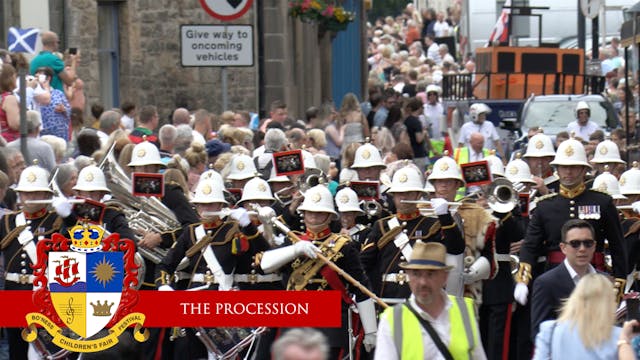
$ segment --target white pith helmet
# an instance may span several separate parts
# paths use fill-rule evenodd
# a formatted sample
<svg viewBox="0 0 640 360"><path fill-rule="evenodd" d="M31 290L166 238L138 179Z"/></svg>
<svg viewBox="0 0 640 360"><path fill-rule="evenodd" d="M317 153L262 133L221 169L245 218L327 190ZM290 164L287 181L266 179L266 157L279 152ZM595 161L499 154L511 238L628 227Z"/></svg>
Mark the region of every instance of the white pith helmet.
<svg viewBox="0 0 640 360"><path fill-rule="evenodd" d="M356 212L363 213L364 211L360 208L359 203L358 197L355 191L349 187L345 187L336 193L335 202L338 208L338 212Z"/></svg>
<svg viewBox="0 0 640 360"><path fill-rule="evenodd" d="M523 183L536 184L533 178L528 165L526 162L518 158L516 158L507 164L505 171L507 179L513 183Z"/></svg>
<svg viewBox="0 0 640 360"><path fill-rule="evenodd" d="M620 152L618 147L613 141L609 140L605 140L598 144L595 150L594 156L591 161L594 163L616 163L625 164L627 163L620 158Z"/></svg>
<svg viewBox="0 0 640 360"><path fill-rule="evenodd" d="M21 174L19 180L17 187L14 190L18 192L48 192L53 193L52 189L49 186L49 172L45 169L37 165L33 165L24 169Z"/></svg>
<svg viewBox="0 0 640 360"><path fill-rule="evenodd" d="M446 155L439 159L434 163L432 173L428 177L428 181L443 179L455 179L464 182L459 165L455 161L454 159Z"/></svg>
<svg viewBox="0 0 640 360"><path fill-rule="evenodd" d="M499 157L495 155L494 151L492 149L492 154L488 156L483 159L488 162L491 174L494 175L505 176L505 169L502 161Z"/></svg>
<svg viewBox="0 0 640 360"><path fill-rule="evenodd" d="M199 203L203 204L214 203L219 203L228 204L224 197L223 191L223 187L222 183L209 178L210 179L201 179L196 187L195 193L192 199L191 198L191 203Z"/></svg>
<svg viewBox="0 0 640 360"><path fill-rule="evenodd" d="M440 86L433 84L431 84L426 87L426 91L425 91L427 94L431 92L435 92L439 95L438 96L441 94L442 90Z"/></svg>
<svg viewBox="0 0 640 360"><path fill-rule="evenodd" d="M210 179L220 183L224 183L223 179L221 174L216 171L212 169L209 169L202 173L199 180L200 181L207 179Z"/></svg>
<svg viewBox="0 0 640 360"><path fill-rule="evenodd" d="M589 105L584 101L579 101L576 106L574 114L577 119L578 112L581 110L587 110L589 111L589 115L591 114L591 110Z"/></svg>
<svg viewBox="0 0 640 360"><path fill-rule="evenodd" d="M428 193L432 193L431 194L436 192L435 188L431 182L429 181L425 181L425 183L424 192Z"/></svg>
<svg viewBox="0 0 640 360"><path fill-rule="evenodd" d="M244 186L241 199L237 202L240 204L245 201L259 200L276 201L272 194L269 184L263 179L259 177L255 177L247 182Z"/></svg>
<svg viewBox="0 0 640 360"><path fill-rule="evenodd" d="M393 175L390 189L387 191L390 193L397 193L418 191L419 192L424 192L424 184L422 176L415 167L407 166L397 170Z"/></svg>
<svg viewBox="0 0 640 360"><path fill-rule="evenodd" d="M78 179L76 184L72 189L79 191L101 191L110 192L110 191L106 184L106 180L103 171L98 167L94 165L90 165L83 168L78 175Z"/></svg>
<svg viewBox="0 0 640 360"><path fill-rule="evenodd" d="M572 166L578 165L585 166L591 168L591 165L587 161L586 153L584 147L581 142L580 142L572 138L562 142L559 146L554 159L550 164L553 165L563 165Z"/></svg>
<svg viewBox="0 0 640 360"><path fill-rule="evenodd" d="M617 181L616 177L607 171L606 171L596 177L593 182L592 189L596 189L607 193L614 199L627 199L621 192L618 180Z"/></svg>
<svg viewBox="0 0 640 360"><path fill-rule="evenodd" d="M621 194L626 195L640 195L640 170L638 167L638 163L634 161L632 168L624 172L621 176L619 180L619 185Z"/></svg>
<svg viewBox="0 0 640 360"><path fill-rule="evenodd" d="M469 110L469 114L472 121L476 121L479 115L484 113L488 115L492 111L490 107L483 103L475 103L470 106Z"/></svg>
<svg viewBox="0 0 640 360"><path fill-rule="evenodd" d="M229 173L227 177L228 180L244 180L249 179L255 177L257 171L253 160L250 156L241 154L235 154L229 164Z"/></svg>
<svg viewBox="0 0 640 360"><path fill-rule="evenodd" d="M320 184L311 188L304 193L304 199L302 205L296 210L300 211L321 212L330 213L337 217L337 213L335 210L333 197L326 185Z"/></svg>
<svg viewBox="0 0 640 360"><path fill-rule="evenodd" d="M526 151L523 157L546 157L555 156L556 153L551 139L550 137L541 133L532 136L528 143Z"/></svg>
<svg viewBox="0 0 640 360"><path fill-rule="evenodd" d="M387 167L383 162L381 157L380 150L373 145L374 144L366 143L356 149L353 165L352 163L351 167L352 169L365 168L378 167L383 169Z"/></svg>
<svg viewBox="0 0 640 360"><path fill-rule="evenodd" d="M159 165L163 167L167 166L161 161L159 150L152 142L144 141L134 146L131 156L131 160L128 165L129 166Z"/></svg>

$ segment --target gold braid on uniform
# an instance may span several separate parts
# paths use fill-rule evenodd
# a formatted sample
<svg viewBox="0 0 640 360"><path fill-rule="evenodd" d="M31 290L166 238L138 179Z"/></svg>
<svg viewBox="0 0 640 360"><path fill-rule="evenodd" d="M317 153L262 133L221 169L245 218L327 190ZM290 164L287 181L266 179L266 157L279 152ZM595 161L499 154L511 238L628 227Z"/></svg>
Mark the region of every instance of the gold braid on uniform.
<svg viewBox="0 0 640 360"><path fill-rule="evenodd" d="M163 270L161 270L160 275L156 280L155 278L155 283L161 286L164 285L168 285L172 282L170 281L171 277L170 274Z"/></svg>
<svg viewBox="0 0 640 360"><path fill-rule="evenodd" d="M626 282L626 279L616 278L614 280L614 292L616 296L616 304L619 304L622 300L624 294Z"/></svg>
<svg viewBox="0 0 640 360"><path fill-rule="evenodd" d="M532 268L530 264L521 262L520 264L519 262L519 267L518 271L514 277L515 281L519 283L523 283L526 285L528 285L532 278L532 274L531 270Z"/></svg>
<svg viewBox="0 0 640 360"><path fill-rule="evenodd" d="M383 248L400 233L402 232L403 228L402 226L397 226L390 230L385 233L384 234L377 243L378 250Z"/></svg>
<svg viewBox="0 0 640 360"><path fill-rule="evenodd" d="M203 248L211 243L212 241L223 228L225 228L224 224L218 228L214 234L210 236L207 234L204 236L187 250L185 254L186 257L191 258ZM227 232L224 243L231 241L235 234L231 232ZM236 227L237 229L237 224Z"/></svg>
<svg viewBox="0 0 640 360"><path fill-rule="evenodd" d="M21 225L10 231L0 242L0 250L2 250L8 246L27 226L28 225Z"/></svg>

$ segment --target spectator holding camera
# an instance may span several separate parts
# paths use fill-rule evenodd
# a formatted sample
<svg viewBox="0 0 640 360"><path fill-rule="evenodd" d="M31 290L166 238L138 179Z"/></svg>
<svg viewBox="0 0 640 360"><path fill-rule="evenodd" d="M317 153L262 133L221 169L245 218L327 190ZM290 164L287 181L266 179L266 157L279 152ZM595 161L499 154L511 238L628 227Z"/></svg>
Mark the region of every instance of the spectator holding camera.
<svg viewBox="0 0 640 360"><path fill-rule="evenodd" d="M65 67L64 61L54 53L58 51L60 41L57 34L51 31L41 32L42 51L31 61L30 68L31 75L35 75L41 67L47 67L51 69L52 73L50 81L51 87L60 91L64 91L63 83L70 87L76 78L77 54L69 54L69 66Z"/></svg>

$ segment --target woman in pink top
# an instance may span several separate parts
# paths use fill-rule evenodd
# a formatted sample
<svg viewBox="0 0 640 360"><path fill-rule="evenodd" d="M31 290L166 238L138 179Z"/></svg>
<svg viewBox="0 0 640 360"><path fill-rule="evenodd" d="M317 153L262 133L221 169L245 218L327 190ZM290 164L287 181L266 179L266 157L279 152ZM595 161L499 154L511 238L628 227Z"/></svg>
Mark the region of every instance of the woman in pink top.
<svg viewBox="0 0 640 360"><path fill-rule="evenodd" d="M0 70L0 90L1 96L0 105L0 133L4 138L8 142L15 140L20 136L19 129L20 122L19 111L19 104L17 98L13 93L16 85L16 72L13 66L9 64L3 64Z"/></svg>

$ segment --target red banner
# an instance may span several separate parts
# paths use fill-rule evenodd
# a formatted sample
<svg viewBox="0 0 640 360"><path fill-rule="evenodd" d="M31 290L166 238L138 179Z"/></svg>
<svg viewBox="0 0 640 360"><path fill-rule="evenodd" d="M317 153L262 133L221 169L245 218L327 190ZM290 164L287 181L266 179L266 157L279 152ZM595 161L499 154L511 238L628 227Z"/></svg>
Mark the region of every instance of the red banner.
<svg viewBox="0 0 640 360"><path fill-rule="evenodd" d="M341 323L341 299L339 291L171 291L167 292L155 291L139 291L139 300L133 311L145 314L144 327L257 327L261 326L274 327L339 327ZM39 305L33 303L32 291L0 291L0 327L26 327L26 313L41 311Z"/></svg>

